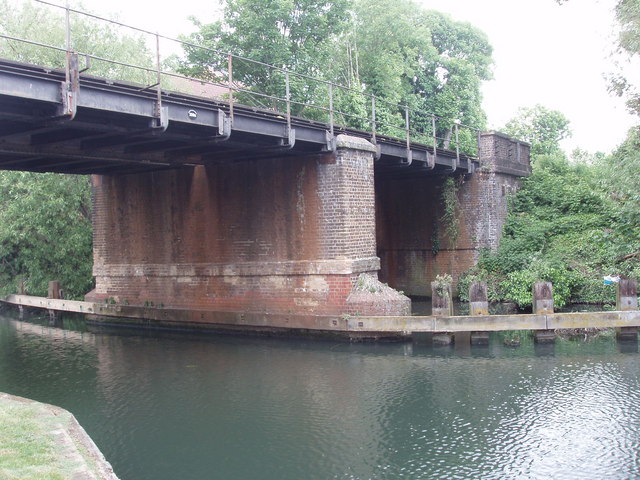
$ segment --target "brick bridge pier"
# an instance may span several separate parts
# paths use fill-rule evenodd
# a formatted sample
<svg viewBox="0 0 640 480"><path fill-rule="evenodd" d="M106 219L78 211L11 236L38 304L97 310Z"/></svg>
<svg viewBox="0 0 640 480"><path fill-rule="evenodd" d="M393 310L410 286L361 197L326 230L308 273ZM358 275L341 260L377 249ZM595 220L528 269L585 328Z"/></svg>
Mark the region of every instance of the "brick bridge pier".
<svg viewBox="0 0 640 480"><path fill-rule="evenodd" d="M375 146L363 139L340 134L335 153L287 156L117 176L93 175L94 221L94 270L97 288L86 296L88 301L161 308L166 323L250 324L263 327L318 328L332 330L343 318L354 315L410 315L411 304L407 295L429 295L429 283L438 273L450 273L454 278L475 263L481 248L496 248L505 217L508 194L516 188L519 178L529 173L529 146L494 132L480 134L479 168L473 173L455 173L448 175L381 175L375 167ZM456 192L455 218L458 223L456 241L447 237L448 228L443 223L443 190L447 176L455 178Z"/></svg>

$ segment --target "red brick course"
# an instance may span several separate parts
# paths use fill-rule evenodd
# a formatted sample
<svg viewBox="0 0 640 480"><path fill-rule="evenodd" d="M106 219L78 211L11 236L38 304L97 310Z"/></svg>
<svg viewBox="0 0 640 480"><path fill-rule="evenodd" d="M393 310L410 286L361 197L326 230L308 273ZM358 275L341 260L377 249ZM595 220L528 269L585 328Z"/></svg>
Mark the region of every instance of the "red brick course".
<svg viewBox="0 0 640 480"><path fill-rule="evenodd" d="M317 157L288 157L229 163L126 176L94 176L94 271L97 289L86 296L91 300L109 300L124 304L197 308L226 311L308 314L341 314L348 311L347 301L361 272L376 276L380 260L376 257L372 145L362 140L338 137L338 152ZM368 304L359 313L373 315L383 312L401 314L408 312L408 299L400 295L382 298L371 293Z"/></svg>
<svg viewBox="0 0 640 480"><path fill-rule="evenodd" d="M457 185L458 207L456 214L458 237L454 244L447 235L447 226L441 221L444 209L442 191L446 176L402 177L395 178L381 177L376 180L377 253L381 260L380 279L393 287L410 295L421 296L431 296L430 284L438 274L451 274L455 284L462 273L476 264L482 248L497 249L506 217L509 196L517 191L520 177L530 174L529 155L529 145L495 132L481 134L479 168L474 174L453 174Z"/></svg>

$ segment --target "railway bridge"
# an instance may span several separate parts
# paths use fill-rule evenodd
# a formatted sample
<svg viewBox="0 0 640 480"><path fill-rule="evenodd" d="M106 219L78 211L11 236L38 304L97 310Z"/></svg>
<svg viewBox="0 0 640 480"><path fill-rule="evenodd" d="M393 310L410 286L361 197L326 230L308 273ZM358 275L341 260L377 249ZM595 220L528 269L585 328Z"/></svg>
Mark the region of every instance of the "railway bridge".
<svg viewBox="0 0 640 480"><path fill-rule="evenodd" d="M242 323L265 329L275 325L301 329L337 326L342 316L410 315L410 296L430 296L430 283L438 274L449 273L455 278L475 263L482 248L496 248L505 217L508 195L529 172L529 146L496 132L465 132L473 146L460 141L462 124L451 122L446 138L438 135L441 120L432 115L432 129L416 133L411 126L411 112L405 108L406 122L397 135L381 134L373 100L367 130L351 128L344 113L332 107L331 97L319 110L327 117L322 121L291 114L294 102L288 91L277 109L245 104L247 86L234 84L231 78L215 86L216 92L185 93L163 86L159 67L157 84L146 86L90 75L88 58L68 49L63 69L5 60L0 60L0 169L92 175L95 290L87 293L86 301L162 309L155 320L174 325L214 324L231 326ZM174 79L174 84L201 85L196 79Z"/></svg>

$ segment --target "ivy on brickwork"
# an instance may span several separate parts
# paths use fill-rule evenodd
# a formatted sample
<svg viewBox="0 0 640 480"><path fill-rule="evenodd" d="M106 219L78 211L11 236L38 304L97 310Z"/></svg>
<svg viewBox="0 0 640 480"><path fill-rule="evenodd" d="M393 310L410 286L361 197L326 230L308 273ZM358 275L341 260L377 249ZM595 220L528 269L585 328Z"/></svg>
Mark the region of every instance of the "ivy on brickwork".
<svg viewBox="0 0 640 480"><path fill-rule="evenodd" d="M445 226L445 235L449 242L451 248L455 248L459 235L459 222L457 215L459 209L458 190L458 185L455 179L449 176L444 183L442 191L442 195L443 213L441 219L442 224Z"/></svg>
<svg viewBox="0 0 640 480"><path fill-rule="evenodd" d="M440 250L440 246L439 227L438 221L437 220L433 222L433 223L431 239L431 250L434 256L438 254Z"/></svg>
<svg viewBox="0 0 640 480"><path fill-rule="evenodd" d="M444 239L449 248L455 249L459 233L459 221L458 217L459 205L458 192L459 188L458 184L454 178L448 177L444 182L442 187L441 194L442 215L433 223L431 239L431 250L433 255L437 255L441 249L443 244Z"/></svg>
<svg viewBox="0 0 640 480"><path fill-rule="evenodd" d="M435 291L438 296L445 298L449 298L449 294L452 283L452 276L449 274L442 274L436 276L433 283Z"/></svg>

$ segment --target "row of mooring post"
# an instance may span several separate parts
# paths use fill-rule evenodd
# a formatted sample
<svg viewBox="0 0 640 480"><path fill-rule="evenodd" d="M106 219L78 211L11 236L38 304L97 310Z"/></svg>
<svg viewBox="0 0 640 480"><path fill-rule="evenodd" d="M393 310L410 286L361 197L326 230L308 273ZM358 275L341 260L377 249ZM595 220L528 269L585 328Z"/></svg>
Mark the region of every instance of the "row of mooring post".
<svg viewBox="0 0 640 480"><path fill-rule="evenodd" d="M48 293L47 298L52 299L60 299L63 297L63 293L61 289L59 281L50 281L48 285ZM54 324L58 317L56 311L52 309L48 309L48 312L50 324Z"/></svg>
<svg viewBox="0 0 640 480"><path fill-rule="evenodd" d="M63 299L63 291L60 286L60 281L50 281L48 285L48 289L47 298L52 299ZM18 295L25 295L27 294L25 282L24 278L20 278L18 282ZM56 310L51 309L47 309L48 314L49 318L50 324L54 324L58 317ZM23 305L18 305L19 315L20 319L24 318L24 314L25 310Z"/></svg>
<svg viewBox="0 0 640 480"><path fill-rule="evenodd" d="M535 282L532 287L532 313L538 315L554 314L553 286L551 282ZM631 311L638 310L637 279L621 279L616 285L616 311ZM452 290L450 285L444 289L442 285L432 281L431 287L432 293L432 316L453 316ZM489 308L487 284L483 282L475 282L469 286L469 316L475 316L489 315ZM617 339L621 341L637 341L638 327L617 327L616 332ZM555 341L556 335L555 330L534 330L534 338L537 343L551 343ZM471 345L486 345L489 341L489 333L478 331L465 332L465 337L470 336ZM449 344L460 334L443 333L433 335L434 343L443 344Z"/></svg>

